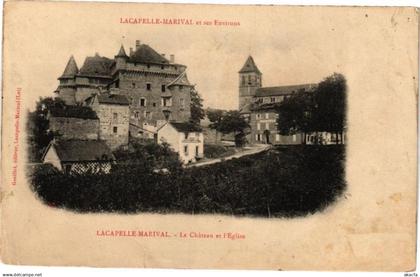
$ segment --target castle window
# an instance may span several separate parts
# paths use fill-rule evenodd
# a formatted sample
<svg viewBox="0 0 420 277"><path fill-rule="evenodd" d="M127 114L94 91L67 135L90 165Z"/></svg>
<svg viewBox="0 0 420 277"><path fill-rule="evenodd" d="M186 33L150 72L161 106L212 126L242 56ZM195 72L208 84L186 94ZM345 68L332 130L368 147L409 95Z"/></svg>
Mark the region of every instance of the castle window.
<svg viewBox="0 0 420 277"><path fill-rule="evenodd" d="M115 133L116 134L118 129L115 125L113 128L113 133Z"/></svg>
<svg viewBox="0 0 420 277"><path fill-rule="evenodd" d="M261 127L260 123L257 123L257 130L260 130L261 128Z"/></svg>
<svg viewBox="0 0 420 277"><path fill-rule="evenodd" d="M269 119L269 113L265 113L265 118L268 119Z"/></svg>
<svg viewBox="0 0 420 277"><path fill-rule="evenodd" d="M261 134L256 134L256 139L257 141L261 141Z"/></svg>
<svg viewBox="0 0 420 277"><path fill-rule="evenodd" d="M256 116L257 119L260 119L261 118L261 114L257 113Z"/></svg>
<svg viewBox="0 0 420 277"><path fill-rule="evenodd" d="M119 88L119 81L118 79L115 83L115 88Z"/></svg>
<svg viewBox="0 0 420 277"><path fill-rule="evenodd" d="M136 87L136 83L133 82L132 84L132 88L135 88Z"/></svg>
<svg viewBox="0 0 420 277"><path fill-rule="evenodd" d="M147 68L150 69L150 64L147 64Z"/></svg>
<svg viewBox="0 0 420 277"><path fill-rule="evenodd" d="M184 148L184 153L187 157L188 155L188 145L185 145Z"/></svg>
<svg viewBox="0 0 420 277"><path fill-rule="evenodd" d="M275 140L278 141L280 141L280 135L278 134L275 135Z"/></svg>
<svg viewBox="0 0 420 277"><path fill-rule="evenodd" d="M272 103L275 102L275 97L271 97L271 101Z"/></svg>
<svg viewBox="0 0 420 277"><path fill-rule="evenodd" d="M146 88L149 92L151 89L151 84L149 83L146 84Z"/></svg>
<svg viewBox="0 0 420 277"><path fill-rule="evenodd" d="M164 92L166 91L166 86L164 85L161 86L161 91Z"/></svg>
<svg viewBox="0 0 420 277"><path fill-rule="evenodd" d="M118 114L117 113L113 113L113 119L115 122L118 118Z"/></svg>
<svg viewBox="0 0 420 277"><path fill-rule="evenodd" d="M139 102L141 107L145 107L146 105L146 99L144 98L140 98L140 101Z"/></svg>
<svg viewBox="0 0 420 277"><path fill-rule="evenodd" d="M156 108L156 103L155 102L152 104L154 108L155 106Z"/></svg>
<svg viewBox="0 0 420 277"><path fill-rule="evenodd" d="M269 124L267 121L265 124L265 129L267 130L271 129L269 128Z"/></svg>
<svg viewBox="0 0 420 277"><path fill-rule="evenodd" d="M172 100L173 99L169 98L162 97L162 106L167 107L172 106Z"/></svg>
<svg viewBox="0 0 420 277"><path fill-rule="evenodd" d="M138 118L139 116L139 112L136 111L134 115L135 118Z"/></svg>
<svg viewBox="0 0 420 277"><path fill-rule="evenodd" d="M161 65L161 69L164 69L164 65Z"/></svg>
<svg viewBox="0 0 420 277"><path fill-rule="evenodd" d="M248 84L251 85L251 75L248 75Z"/></svg>
<svg viewBox="0 0 420 277"><path fill-rule="evenodd" d="M145 114L144 113L146 119L151 119L151 112L146 111Z"/></svg>
<svg viewBox="0 0 420 277"><path fill-rule="evenodd" d="M182 90L183 88L183 86L181 84L179 87L179 90Z"/></svg>
<svg viewBox="0 0 420 277"><path fill-rule="evenodd" d="M181 98L180 101L180 108L183 109L185 104L185 102L183 98Z"/></svg>

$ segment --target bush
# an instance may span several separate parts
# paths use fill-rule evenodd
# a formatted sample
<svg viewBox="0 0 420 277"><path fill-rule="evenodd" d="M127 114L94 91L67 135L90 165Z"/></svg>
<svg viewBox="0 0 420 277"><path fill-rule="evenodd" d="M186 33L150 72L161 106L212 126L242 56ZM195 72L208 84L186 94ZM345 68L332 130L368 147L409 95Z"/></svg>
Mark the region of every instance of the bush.
<svg viewBox="0 0 420 277"><path fill-rule="evenodd" d="M229 148L221 145L209 144L205 144L204 147L204 156L207 158L216 158L225 157L231 155L235 153L235 151L233 148Z"/></svg>
<svg viewBox="0 0 420 277"><path fill-rule="evenodd" d="M82 212L93 212L104 211L130 213L139 212L179 212L192 214L199 213L215 213L235 215L248 215L270 217L284 217L300 216L320 211L333 202L342 194L345 188L344 173L344 145L324 146L295 146L279 147L269 151L226 161L206 166L186 168L174 166L166 173L156 172L150 164L160 165L160 158L171 154L166 147L148 146L135 146L131 153L138 153L128 160L127 152L119 151L117 157L133 164L121 164L109 174L67 175L60 172L48 165L43 165L37 168L32 177L32 186L41 199L48 204ZM148 156L151 152L158 153L152 159Z"/></svg>

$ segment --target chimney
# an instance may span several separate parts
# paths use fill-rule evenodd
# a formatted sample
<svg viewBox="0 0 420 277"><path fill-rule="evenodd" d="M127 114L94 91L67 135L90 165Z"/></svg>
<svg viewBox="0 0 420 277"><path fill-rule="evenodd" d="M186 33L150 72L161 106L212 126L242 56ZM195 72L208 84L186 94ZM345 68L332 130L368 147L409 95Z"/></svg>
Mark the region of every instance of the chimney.
<svg viewBox="0 0 420 277"><path fill-rule="evenodd" d="M170 56L170 62L173 63L175 62L175 56L176 55L172 54Z"/></svg>
<svg viewBox="0 0 420 277"><path fill-rule="evenodd" d="M136 51L140 46L140 40L136 40Z"/></svg>
<svg viewBox="0 0 420 277"><path fill-rule="evenodd" d="M134 48L130 47L130 57L133 53L133 49Z"/></svg>

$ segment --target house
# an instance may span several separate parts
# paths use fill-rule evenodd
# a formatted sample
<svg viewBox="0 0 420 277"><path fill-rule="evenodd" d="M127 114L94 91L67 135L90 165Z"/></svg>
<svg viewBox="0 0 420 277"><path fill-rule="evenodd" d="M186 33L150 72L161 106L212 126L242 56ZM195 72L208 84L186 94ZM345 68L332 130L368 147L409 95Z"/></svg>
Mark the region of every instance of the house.
<svg viewBox="0 0 420 277"><path fill-rule="evenodd" d="M129 138L129 118L130 114L129 107L129 102L126 96L122 95L116 94L111 90L111 92L103 92L99 94L95 94L85 100L85 104L92 108L96 113L99 119L99 139L104 140L111 149L115 149L122 145L127 145Z"/></svg>
<svg viewBox="0 0 420 277"><path fill-rule="evenodd" d="M204 138L201 127L197 126L194 124L187 122L168 122L157 130L157 143L161 144L164 143L168 143L174 151L178 153L181 161L185 164L191 163L203 158L204 142Z"/></svg>
<svg viewBox="0 0 420 277"><path fill-rule="evenodd" d="M62 75L58 79L60 84L54 92L69 105L82 103L93 94L98 94L98 91L111 91L115 94L124 95L129 101L130 122L129 128L133 127L132 133L139 134L135 126L143 126L145 122L150 125L159 126L168 120L181 122L190 120L190 113L191 91L195 87L188 81L186 66L175 62L175 55L170 55L168 60L166 54L160 54L147 44L142 44L137 39L134 51L131 47L128 56L122 45L117 54L112 58L103 57L98 54L86 58L80 70L73 56L69 60Z"/></svg>
<svg viewBox="0 0 420 277"><path fill-rule="evenodd" d="M61 139L70 139L93 140L97 140L99 137L99 119L95 111L89 107L77 106L70 106L66 105L62 107L51 107L48 112L47 117L49 121L49 130L54 133L54 136Z"/></svg>
<svg viewBox="0 0 420 277"><path fill-rule="evenodd" d="M279 134L277 126L277 114L274 107L295 93L302 91L311 91L316 88L317 84L303 84L283 86L267 87L262 87L262 74L251 55L249 56L239 72L239 110L242 116L247 120L251 127L251 133L247 136L247 140L251 143L289 144L299 144L303 143L305 138L300 134L286 136Z"/></svg>
<svg viewBox="0 0 420 277"><path fill-rule="evenodd" d="M53 166L66 173L76 173L81 174L89 172L97 173L101 172L106 173L110 172L112 165L115 161L115 158L109 148L104 141L96 140L52 140L46 149L42 158L42 162L52 164Z"/></svg>

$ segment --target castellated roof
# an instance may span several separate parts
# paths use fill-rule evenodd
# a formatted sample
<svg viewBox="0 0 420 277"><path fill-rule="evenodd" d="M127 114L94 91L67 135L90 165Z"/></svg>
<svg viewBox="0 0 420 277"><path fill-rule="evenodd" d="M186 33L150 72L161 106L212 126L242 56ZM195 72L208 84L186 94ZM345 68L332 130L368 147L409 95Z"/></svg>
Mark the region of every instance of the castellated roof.
<svg viewBox="0 0 420 277"><path fill-rule="evenodd" d="M74 77L79 71L78 67L75 60L73 56L71 56L67 64L63 73L60 78L74 78Z"/></svg>
<svg viewBox="0 0 420 277"><path fill-rule="evenodd" d="M169 64L168 60L158 53L148 45L144 44L141 44L135 51L135 52L131 54L129 58L129 62L138 63L145 63L164 64Z"/></svg>
<svg viewBox="0 0 420 277"><path fill-rule="evenodd" d="M253 56L249 56L246 61L245 63L239 72L240 73L246 73L255 72L261 74L261 73L257 67L252 57Z"/></svg>
<svg viewBox="0 0 420 277"><path fill-rule="evenodd" d="M91 57L86 57L86 58L83 65L80 70L79 75L96 76L110 76L111 74L111 66L113 65L114 61L113 59L110 59L106 57L102 57L97 54L95 56Z"/></svg>

